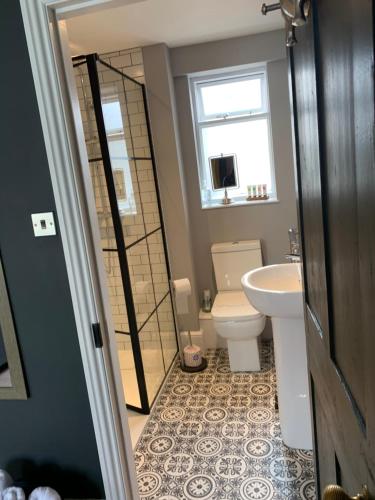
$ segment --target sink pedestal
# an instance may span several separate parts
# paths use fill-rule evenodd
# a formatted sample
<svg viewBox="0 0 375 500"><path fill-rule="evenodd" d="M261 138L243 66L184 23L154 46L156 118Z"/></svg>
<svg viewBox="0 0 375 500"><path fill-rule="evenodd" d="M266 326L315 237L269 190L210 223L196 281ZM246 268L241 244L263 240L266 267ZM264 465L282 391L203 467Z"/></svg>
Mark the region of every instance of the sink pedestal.
<svg viewBox="0 0 375 500"><path fill-rule="evenodd" d="M243 276L241 282L249 301L257 310L270 317L272 321L280 421L282 437L286 445L293 448L312 449L312 435L309 390L307 359L303 306L301 268L299 263L266 266L253 270Z"/></svg>
<svg viewBox="0 0 375 500"><path fill-rule="evenodd" d="M285 444L291 448L312 449L312 435L307 360L304 322L304 318L286 318L272 317L273 334L278 397L280 422L282 437Z"/></svg>

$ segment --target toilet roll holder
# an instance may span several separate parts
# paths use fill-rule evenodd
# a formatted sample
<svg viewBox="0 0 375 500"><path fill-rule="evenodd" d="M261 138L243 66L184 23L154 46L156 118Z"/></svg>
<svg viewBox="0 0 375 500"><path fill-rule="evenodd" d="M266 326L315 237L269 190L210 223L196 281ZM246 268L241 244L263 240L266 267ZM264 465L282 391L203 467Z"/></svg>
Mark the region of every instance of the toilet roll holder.
<svg viewBox="0 0 375 500"><path fill-rule="evenodd" d="M180 367L182 371L190 373L194 373L202 371L207 368L207 359L202 356L202 362L199 366L191 367L187 366L185 363L184 351L181 336L178 319L178 314L176 305L175 294L175 290L174 281L170 280L171 299L175 328L177 335L177 341L180 360ZM188 334L189 341L190 347L192 344L191 334L189 329Z"/></svg>

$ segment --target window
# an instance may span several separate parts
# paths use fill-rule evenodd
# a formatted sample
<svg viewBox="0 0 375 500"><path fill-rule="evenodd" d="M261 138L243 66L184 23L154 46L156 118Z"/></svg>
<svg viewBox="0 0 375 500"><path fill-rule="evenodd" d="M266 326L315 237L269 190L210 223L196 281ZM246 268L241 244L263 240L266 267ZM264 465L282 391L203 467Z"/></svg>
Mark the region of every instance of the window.
<svg viewBox="0 0 375 500"><path fill-rule="evenodd" d="M266 185L269 200L276 200L276 188L274 178L274 173L266 72L264 67L259 69L240 73L195 78L191 80L191 91L192 95L198 158L202 208L208 208L221 205L224 194L224 188L227 187L228 195L234 203L245 203L252 185ZM237 178L228 186L223 185L220 190L214 181L215 175L212 169L213 159L234 157L236 166L235 170Z"/></svg>
<svg viewBox="0 0 375 500"><path fill-rule="evenodd" d="M121 215L136 215L137 213L130 166L125 138L125 128L123 122L123 117L119 97L116 93L108 95L102 95L102 107L104 122L108 140L108 144L115 184L119 211Z"/></svg>

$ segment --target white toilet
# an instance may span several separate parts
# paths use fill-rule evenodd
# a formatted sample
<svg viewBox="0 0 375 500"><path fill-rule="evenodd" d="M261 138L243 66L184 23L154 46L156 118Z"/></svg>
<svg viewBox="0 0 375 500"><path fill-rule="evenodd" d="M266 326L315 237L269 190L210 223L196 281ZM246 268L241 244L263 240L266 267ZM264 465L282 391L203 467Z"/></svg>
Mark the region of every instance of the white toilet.
<svg viewBox="0 0 375 500"><path fill-rule="evenodd" d="M266 317L250 304L241 286L241 277L247 272L262 266L261 246L259 240L242 241L213 244L211 250L218 292L212 308L212 316L215 328L218 334L227 340L231 371L260 371L260 360L258 344L258 338L264 329Z"/></svg>

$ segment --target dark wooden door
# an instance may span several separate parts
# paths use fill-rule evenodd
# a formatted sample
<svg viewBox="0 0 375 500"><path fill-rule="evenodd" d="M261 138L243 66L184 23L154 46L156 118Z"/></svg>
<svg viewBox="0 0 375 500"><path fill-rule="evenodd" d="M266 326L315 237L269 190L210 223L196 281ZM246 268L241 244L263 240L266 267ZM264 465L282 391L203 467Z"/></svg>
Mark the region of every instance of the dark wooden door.
<svg viewBox="0 0 375 500"><path fill-rule="evenodd" d="M371 494L375 499L375 179L374 156L374 83L373 2L366 0L315 0L308 24L296 30L298 43L290 52L290 78L296 142L296 159L304 268L307 340L315 430L318 485L321 494L327 484L341 484L351 496L360 492L363 484L367 484Z"/></svg>

